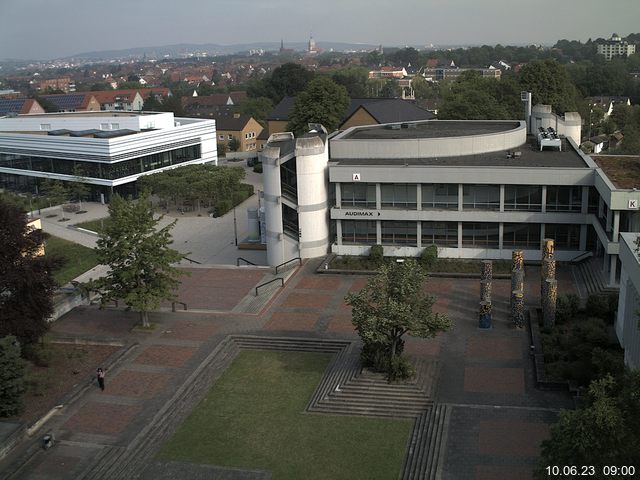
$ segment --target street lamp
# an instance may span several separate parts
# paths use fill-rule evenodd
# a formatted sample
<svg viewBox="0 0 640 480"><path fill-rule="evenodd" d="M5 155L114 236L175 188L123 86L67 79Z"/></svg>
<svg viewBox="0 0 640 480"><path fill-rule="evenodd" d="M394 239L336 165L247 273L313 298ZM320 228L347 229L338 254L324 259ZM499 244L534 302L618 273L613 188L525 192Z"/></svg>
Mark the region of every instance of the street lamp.
<svg viewBox="0 0 640 480"><path fill-rule="evenodd" d="M237 226L237 224L236 209L234 205L233 209L234 219L233 217L234 223L234 230L235 246L238 246Z"/></svg>

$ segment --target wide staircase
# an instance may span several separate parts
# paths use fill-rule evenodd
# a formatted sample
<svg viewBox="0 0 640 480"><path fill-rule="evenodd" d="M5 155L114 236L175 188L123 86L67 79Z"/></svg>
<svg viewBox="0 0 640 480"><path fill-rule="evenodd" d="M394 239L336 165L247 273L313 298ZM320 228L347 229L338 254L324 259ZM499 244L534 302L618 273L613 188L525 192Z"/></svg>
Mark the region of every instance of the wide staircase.
<svg viewBox="0 0 640 480"><path fill-rule="evenodd" d="M591 257L577 264L577 271L581 278L586 291L587 296L594 294L608 293L613 292L618 292L619 288L607 286L607 280L602 272L602 258L596 257Z"/></svg>

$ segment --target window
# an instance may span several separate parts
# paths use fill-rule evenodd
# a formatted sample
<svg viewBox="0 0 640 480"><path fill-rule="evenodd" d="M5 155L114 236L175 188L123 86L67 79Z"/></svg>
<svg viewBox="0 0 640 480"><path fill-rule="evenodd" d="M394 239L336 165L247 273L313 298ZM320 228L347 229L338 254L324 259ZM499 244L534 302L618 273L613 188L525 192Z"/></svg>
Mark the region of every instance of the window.
<svg viewBox="0 0 640 480"><path fill-rule="evenodd" d="M540 231L540 224L529 224L505 223L503 229L503 249L539 249L541 244Z"/></svg>
<svg viewBox="0 0 640 480"><path fill-rule="evenodd" d="M421 233L422 246L426 246L434 244L440 247L457 247L458 243L458 222L422 222L422 235Z"/></svg>
<svg viewBox="0 0 640 480"><path fill-rule="evenodd" d="M100 125L100 129L103 130L108 130L109 128L109 124L107 123L101 123Z"/></svg>
<svg viewBox="0 0 640 480"><path fill-rule="evenodd" d="M224 135L219 135L218 138L220 140L224 140L225 136L224 138Z"/></svg>
<svg viewBox="0 0 640 480"><path fill-rule="evenodd" d="M417 246L417 225L415 222L401 221L381 221L382 239L382 245L398 245Z"/></svg>
<svg viewBox="0 0 640 480"><path fill-rule="evenodd" d="M422 190L422 209L435 209L458 210L458 184L425 184L421 186Z"/></svg>
<svg viewBox="0 0 640 480"><path fill-rule="evenodd" d="M116 130L120 129L120 127L119 123L111 123L111 128L112 130Z"/></svg>
<svg viewBox="0 0 640 480"><path fill-rule="evenodd" d="M417 188L416 184L381 184L381 203L382 207L404 209L417 209Z"/></svg>
<svg viewBox="0 0 640 480"><path fill-rule="evenodd" d="M377 239L376 236L376 221L365 221L343 220L341 221L342 229L342 244L376 244Z"/></svg>
<svg viewBox="0 0 640 480"><path fill-rule="evenodd" d="M464 185L463 192L463 210L499 210L500 204L500 187L497 185Z"/></svg>
<svg viewBox="0 0 640 480"><path fill-rule="evenodd" d="M505 185L505 199L504 207L505 211L541 211L542 197L542 187L538 186L514 185Z"/></svg>
<svg viewBox="0 0 640 480"><path fill-rule="evenodd" d="M234 138L232 134L228 134L228 140L232 140Z"/></svg>
<svg viewBox="0 0 640 480"><path fill-rule="evenodd" d="M462 228L462 243L464 247L487 248L497 249L499 246L499 223L463 223Z"/></svg>
<svg viewBox="0 0 640 480"><path fill-rule="evenodd" d="M579 250L580 229L580 225L556 224L545 224L545 238L553 238L555 241L555 248L558 250Z"/></svg>
<svg viewBox="0 0 640 480"><path fill-rule="evenodd" d="M342 207L376 208L376 184L358 183L343 183L341 186Z"/></svg>
<svg viewBox="0 0 640 480"><path fill-rule="evenodd" d="M40 124L40 130L47 131L51 130L51 124Z"/></svg>
<svg viewBox="0 0 640 480"><path fill-rule="evenodd" d="M546 208L547 212L580 212L582 205L582 186L547 186Z"/></svg>

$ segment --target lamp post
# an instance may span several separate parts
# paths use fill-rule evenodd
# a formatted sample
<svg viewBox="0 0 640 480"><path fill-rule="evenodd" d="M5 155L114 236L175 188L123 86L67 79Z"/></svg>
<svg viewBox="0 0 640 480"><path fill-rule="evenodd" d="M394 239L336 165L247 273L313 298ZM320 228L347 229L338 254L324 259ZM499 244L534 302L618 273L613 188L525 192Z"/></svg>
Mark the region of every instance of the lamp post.
<svg viewBox="0 0 640 480"><path fill-rule="evenodd" d="M237 226L237 224L236 209L234 205L233 209L234 219L233 217L234 223L234 232L235 246L238 246Z"/></svg>

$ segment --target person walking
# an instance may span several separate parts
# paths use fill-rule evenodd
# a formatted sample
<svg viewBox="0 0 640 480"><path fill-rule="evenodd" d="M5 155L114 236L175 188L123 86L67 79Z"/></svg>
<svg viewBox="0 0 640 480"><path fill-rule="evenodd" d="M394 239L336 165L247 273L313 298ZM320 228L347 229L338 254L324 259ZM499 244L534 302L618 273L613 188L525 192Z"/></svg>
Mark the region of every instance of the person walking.
<svg viewBox="0 0 640 480"><path fill-rule="evenodd" d="M105 387L105 373L102 368L98 368L97 371L97 378L99 386L102 391L104 391Z"/></svg>

